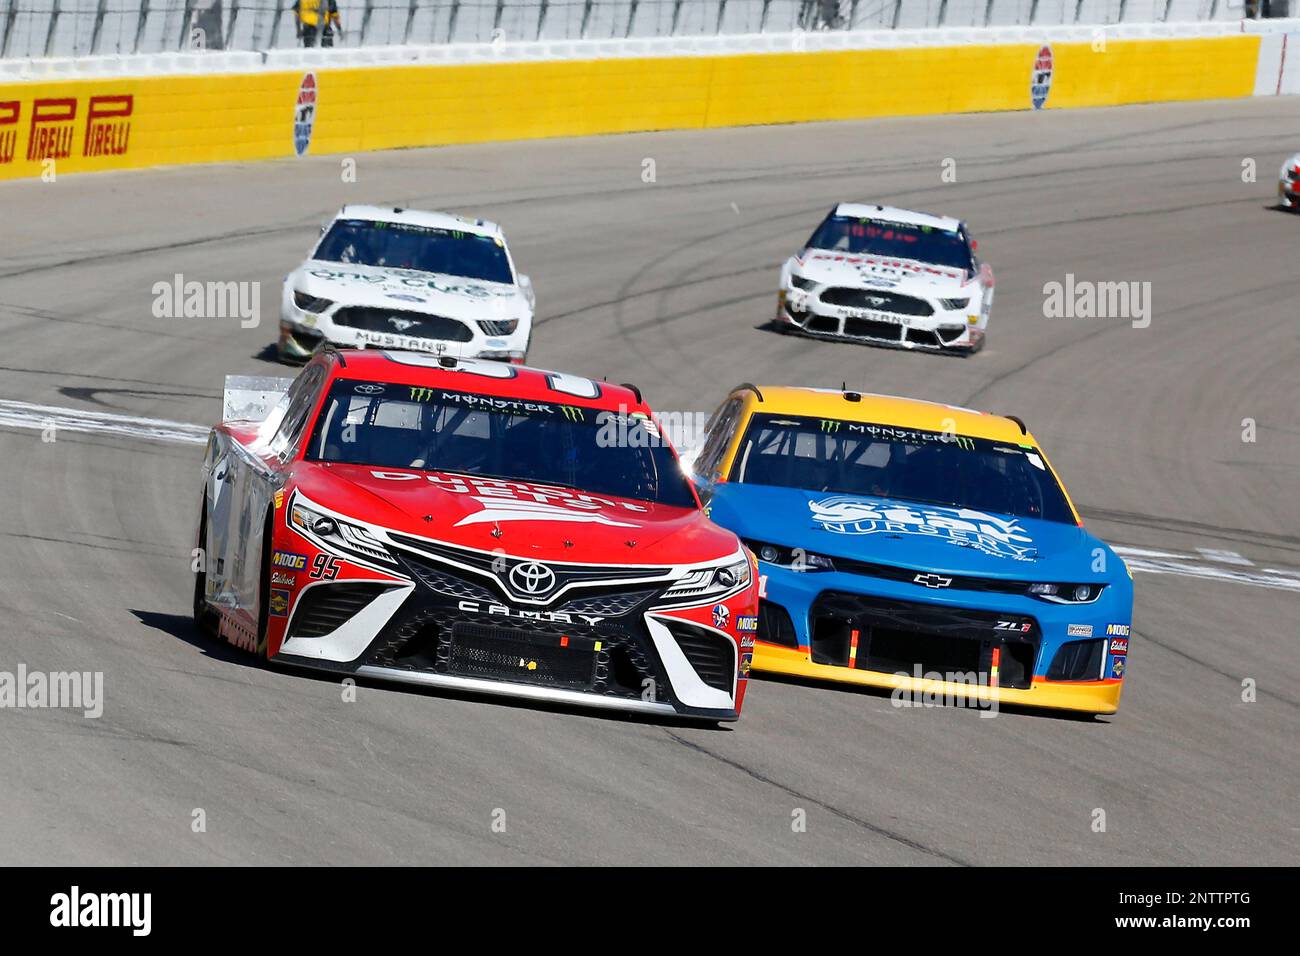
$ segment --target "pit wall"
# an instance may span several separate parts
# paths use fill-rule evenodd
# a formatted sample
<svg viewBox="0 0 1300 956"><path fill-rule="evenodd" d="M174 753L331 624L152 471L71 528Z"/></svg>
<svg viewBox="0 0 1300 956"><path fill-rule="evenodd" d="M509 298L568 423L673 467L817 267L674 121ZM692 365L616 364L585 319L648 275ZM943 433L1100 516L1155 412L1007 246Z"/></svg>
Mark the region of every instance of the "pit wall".
<svg viewBox="0 0 1300 956"><path fill-rule="evenodd" d="M72 61L69 70L7 79L0 75L0 180L167 165L255 160L502 140L969 112L1077 108L1140 103L1219 99L1300 92L1300 31L1300 21L1273 21L1271 32L1244 33L1238 24L1040 31L930 31L917 37L841 34L717 38L713 40L617 41L442 47L435 52L400 48L401 62L389 50L287 51L280 54L210 54L198 60L150 58L148 73L129 57L94 63Z"/></svg>

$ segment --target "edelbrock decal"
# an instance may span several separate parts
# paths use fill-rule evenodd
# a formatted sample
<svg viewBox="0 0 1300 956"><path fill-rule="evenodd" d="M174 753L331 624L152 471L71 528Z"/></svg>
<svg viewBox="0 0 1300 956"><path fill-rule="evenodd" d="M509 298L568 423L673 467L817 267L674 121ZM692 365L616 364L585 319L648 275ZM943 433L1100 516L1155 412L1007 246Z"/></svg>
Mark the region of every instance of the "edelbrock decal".
<svg viewBox="0 0 1300 956"><path fill-rule="evenodd" d="M992 556L1017 560L1032 560L1036 553L1032 539L1014 518L999 518L976 510L876 502L840 495L809 502L812 517L825 531L850 535L866 535L878 533L925 536L945 540L957 546L972 547Z"/></svg>

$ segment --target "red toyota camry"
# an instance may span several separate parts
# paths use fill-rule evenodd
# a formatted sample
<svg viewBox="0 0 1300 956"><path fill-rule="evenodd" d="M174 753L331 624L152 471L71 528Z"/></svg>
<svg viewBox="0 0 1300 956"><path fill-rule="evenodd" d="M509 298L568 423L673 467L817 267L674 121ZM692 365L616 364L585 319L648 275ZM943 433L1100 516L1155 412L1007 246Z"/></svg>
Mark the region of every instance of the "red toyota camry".
<svg viewBox="0 0 1300 956"><path fill-rule="evenodd" d="M267 659L357 676L621 710L726 721L738 718L747 682L758 600L753 559L735 536L708 521L670 446L636 388L496 362L378 351L321 351L294 380L227 380L226 417L207 442L193 610L199 628Z"/></svg>

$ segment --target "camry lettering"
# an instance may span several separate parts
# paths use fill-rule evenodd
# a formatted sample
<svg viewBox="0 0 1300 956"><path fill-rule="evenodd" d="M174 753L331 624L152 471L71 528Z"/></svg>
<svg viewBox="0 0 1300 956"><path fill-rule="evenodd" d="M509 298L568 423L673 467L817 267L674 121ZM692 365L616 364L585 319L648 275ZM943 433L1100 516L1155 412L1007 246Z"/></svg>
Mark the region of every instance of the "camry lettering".
<svg viewBox="0 0 1300 956"><path fill-rule="evenodd" d="M599 616L553 611L516 609L500 604L467 600L460 600L457 609L468 613L479 614L483 613L523 620L531 620L562 624L580 623L594 626L606 618Z"/></svg>

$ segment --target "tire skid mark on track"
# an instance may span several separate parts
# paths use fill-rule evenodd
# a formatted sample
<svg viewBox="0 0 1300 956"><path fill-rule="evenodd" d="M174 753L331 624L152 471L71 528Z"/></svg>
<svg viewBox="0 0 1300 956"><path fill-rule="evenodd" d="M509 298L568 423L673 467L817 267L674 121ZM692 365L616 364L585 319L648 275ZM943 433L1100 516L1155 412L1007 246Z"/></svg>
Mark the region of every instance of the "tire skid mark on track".
<svg viewBox="0 0 1300 956"><path fill-rule="evenodd" d="M975 864L956 856L931 847L847 812L808 794L799 791L737 761L717 753L667 730L667 736L680 745L734 769L761 783L771 786L790 796L824 810L853 825L912 850L947 862L957 866L969 867Z"/></svg>
<svg viewBox="0 0 1300 956"><path fill-rule="evenodd" d="M1139 635L1143 643L1148 643L1171 653L1180 658L1207 670L1230 681L1240 690L1243 677L1243 673L1231 673L1206 660L1189 653L1171 640L1153 636L1151 630L1143 625ZM1255 690L1257 696L1270 698L1300 711L1300 701L1293 700L1264 689L1257 684Z"/></svg>

